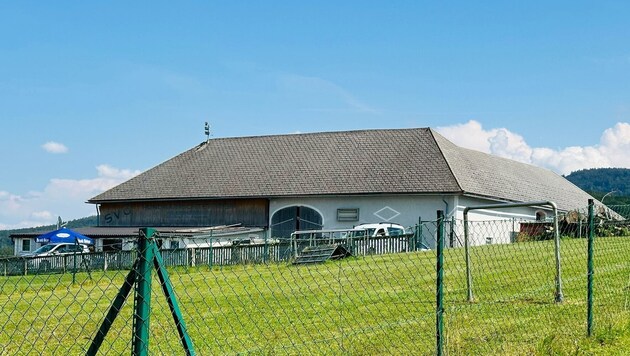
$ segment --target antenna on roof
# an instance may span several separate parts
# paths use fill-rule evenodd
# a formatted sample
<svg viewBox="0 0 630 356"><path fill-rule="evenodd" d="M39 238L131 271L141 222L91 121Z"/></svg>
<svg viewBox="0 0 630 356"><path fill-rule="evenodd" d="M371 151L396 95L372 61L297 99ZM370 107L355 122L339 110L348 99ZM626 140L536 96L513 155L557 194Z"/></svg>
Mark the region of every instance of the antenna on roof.
<svg viewBox="0 0 630 356"><path fill-rule="evenodd" d="M61 228L66 226L67 224L67 222L63 222L62 218L59 215L58 217L57 226L57 230Z"/></svg>
<svg viewBox="0 0 630 356"><path fill-rule="evenodd" d="M205 141L209 141L210 133L210 126L208 122L205 122L205 133L207 140Z"/></svg>

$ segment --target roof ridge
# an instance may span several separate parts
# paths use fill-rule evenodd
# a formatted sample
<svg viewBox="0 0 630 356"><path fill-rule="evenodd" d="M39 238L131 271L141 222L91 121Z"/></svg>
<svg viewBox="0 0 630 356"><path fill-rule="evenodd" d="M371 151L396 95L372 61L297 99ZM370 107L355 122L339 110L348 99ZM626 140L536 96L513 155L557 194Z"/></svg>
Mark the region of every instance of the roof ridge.
<svg viewBox="0 0 630 356"><path fill-rule="evenodd" d="M453 143L437 132L433 128L428 128L432 138L436 144L441 155L447 163L447 166L457 185L464 194L465 192L459 178L455 173L451 165L452 164L449 160L438 140L436 139L436 135L437 135L452 145L458 147Z"/></svg>
<svg viewBox="0 0 630 356"><path fill-rule="evenodd" d="M224 140L240 140L258 138L271 138L276 137L299 136L305 136L328 135L330 134L339 135L355 134L365 132L376 132L380 131L384 132L403 131L408 131L431 130L431 127L412 127L410 128L382 128L364 129L327 131L307 132L302 132L286 133L262 135L240 136L217 137L201 143L195 146L196 147L202 146L204 143L208 142Z"/></svg>

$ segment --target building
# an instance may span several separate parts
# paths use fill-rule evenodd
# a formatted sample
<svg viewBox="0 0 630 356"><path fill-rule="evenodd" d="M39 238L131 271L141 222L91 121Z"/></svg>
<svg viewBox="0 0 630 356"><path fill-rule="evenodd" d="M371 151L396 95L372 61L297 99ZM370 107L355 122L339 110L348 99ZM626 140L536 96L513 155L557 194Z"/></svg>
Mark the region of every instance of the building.
<svg viewBox="0 0 630 356"><path fill-rule="evenodd" d="M271 237L286 237L296 230L350 228L361 223L393 222L413 227L420 220L435 220L437 210L444 210L447 218L462 219L464 207L505 202L554 201L560 210L567 211L586 206L589 195L556 173L534 166L458 147L430 128L412 129L365 130L353 131L226 138L208 140L89 200L99 207L99 228L139 227L172 227L187 228L237 224L244 227L262 229ZM479 220L512 217L532 220L545 218L549 211L542 207L496 211L474 211L469 218Z"/></svg>

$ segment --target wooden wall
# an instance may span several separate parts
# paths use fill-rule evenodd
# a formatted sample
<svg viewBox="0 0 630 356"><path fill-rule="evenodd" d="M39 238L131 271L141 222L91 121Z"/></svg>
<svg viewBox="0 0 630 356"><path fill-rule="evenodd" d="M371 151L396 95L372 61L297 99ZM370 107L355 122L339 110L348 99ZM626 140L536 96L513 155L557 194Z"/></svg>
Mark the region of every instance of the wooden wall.
<svg viewBox="0 0 630 356"><path fill-rule="evenodd" d="M162 202L108 203L100 204L99 226L121 227L201 227L236 224L252 227L267 227L269 219L269 201L265 199L232 199L228 200L178 201Z"/></svg>

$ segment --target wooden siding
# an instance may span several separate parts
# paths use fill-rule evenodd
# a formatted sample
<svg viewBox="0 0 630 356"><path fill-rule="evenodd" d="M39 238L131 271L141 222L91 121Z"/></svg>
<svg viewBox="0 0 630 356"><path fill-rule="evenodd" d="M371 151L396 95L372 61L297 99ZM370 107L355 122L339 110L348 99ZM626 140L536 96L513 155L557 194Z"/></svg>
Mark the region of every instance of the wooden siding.
<svg viewBox="0 0 630 356"><path fill-rule="evenodd" d="M185 201L161 202L105 203L100 206L99 226L111 227L201 227L236 224L252 227L264 227L268 226L269 203L267 199L230 199L223 200Z"/></svg>

